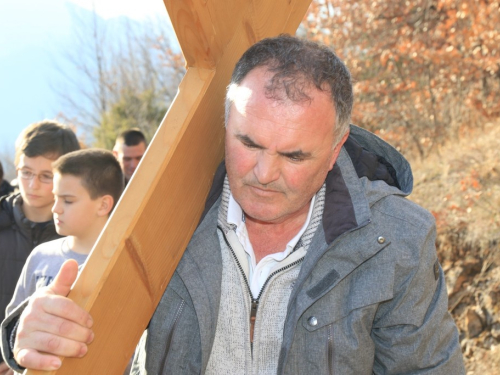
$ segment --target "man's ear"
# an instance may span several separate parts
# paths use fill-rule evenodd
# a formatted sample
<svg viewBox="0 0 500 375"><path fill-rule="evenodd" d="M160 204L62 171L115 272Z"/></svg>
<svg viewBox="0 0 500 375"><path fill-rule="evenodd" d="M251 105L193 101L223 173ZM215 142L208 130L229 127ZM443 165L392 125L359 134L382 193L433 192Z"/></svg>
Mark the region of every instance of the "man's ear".
<svg viewBox="0 0 500 375"><path fill-rule="evenodd" d="M98 213L97 211L98 216L108 216L111 211L113 207L114 201L113 197L110 195L105 195L99 198L100 202L100 204L98 208Z"/></svg>
<svg viewBox="0 0 500 375"><path fill-rule="evenodd" d="M347 131L344 135L343 137L334 148L332 154L329 166L329 170L331 170L333 167L343 145L347 139L349 135L349 131Z"/></svg>

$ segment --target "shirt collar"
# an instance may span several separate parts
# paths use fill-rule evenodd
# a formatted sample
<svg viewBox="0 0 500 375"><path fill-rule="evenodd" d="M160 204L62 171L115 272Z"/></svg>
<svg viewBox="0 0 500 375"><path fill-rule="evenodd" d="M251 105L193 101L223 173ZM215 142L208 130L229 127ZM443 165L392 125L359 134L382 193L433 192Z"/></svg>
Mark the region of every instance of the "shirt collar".
<svg viewBox="0 0 500 375"><path fill-rule="evenodd" d="M230 191L227 214L227 223L231 225L236 226L235 231L239 238L243 230L246 232L245 216L241 207L236 201ZM306 220L301 228L297 234L289 241L287 245L283 255L286 256L293 250L299 241L302 235L306 230L310 222L313 211L316 195L314 195L310 202L308 213ZM279 250L278 253L282 253Z"/></svg>

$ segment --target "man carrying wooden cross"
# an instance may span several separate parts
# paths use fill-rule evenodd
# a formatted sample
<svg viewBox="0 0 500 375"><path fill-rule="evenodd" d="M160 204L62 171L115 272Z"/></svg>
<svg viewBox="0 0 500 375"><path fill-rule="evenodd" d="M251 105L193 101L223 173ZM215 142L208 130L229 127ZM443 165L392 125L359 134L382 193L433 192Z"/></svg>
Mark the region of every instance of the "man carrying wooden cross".
<svg viewBox="0 0 500 375"><path fill-rule="evenodd" d="M412 175L407 161L393 148L369 132L349 125L353 99L350 73L336 55L325 47L289 36L263 39L250 48L237 63L226 96L226 158L216 174L203 217L156 310L137 350L132 373L139 374L465 374L456 327L447 310L447 296L443 273L436 257L434 220L429 213L406 199L412 188ZM33 298L19 319L17 330L3 331L3 342L12 337L10 365L42 369L58 368L60 361L57 357L43 353L75 357L84 356L93 337L91 316L65 297L76 275L75 264L65 264L54 284ZM10 316L2 326L11 328L18 317Z"/></svg>

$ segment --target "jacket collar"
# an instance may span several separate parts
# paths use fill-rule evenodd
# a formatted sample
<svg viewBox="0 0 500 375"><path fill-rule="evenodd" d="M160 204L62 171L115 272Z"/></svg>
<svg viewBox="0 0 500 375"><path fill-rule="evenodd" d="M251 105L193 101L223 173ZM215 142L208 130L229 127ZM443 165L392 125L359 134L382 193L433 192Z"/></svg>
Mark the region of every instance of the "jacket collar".
<svg viewBox="0 0 500 375"><path fill-rule="evenodd" d="M334 166L327 176L326 181L325 207L323 215L323 227L326 243L331 244L338 236L355 228L364 225L370 221L370 205L390 194L408 195L412 191L413 181L410 165L398 151L374 134L351 124L349 138L344 145ZM200 222L221 195L226 171L224 160L219 166L215 174L213 183L206 202L205 209L201 217Z"/></svg>
<svg viewBox="0 0 500 375"><path fill-rule="evenodd" d="M301 268L301 272L296 283L297 288L291 298L297 297L299 289L303 294L302 298L310 302L318 298L334 286L362 263L376 254L383 248L388 245L387 241L379 241L379 237L388 238L384 233L384 228L379 228L378 224L372 222L370 206L390 195L398 195L405 196L411 192L413 182L409 164L395 149L371 133L357 127L351 126L351 135L341 151L334 167L327 177L326 181L327 189L325 207L323 218L323 226L317 231ZM322 261L333 256L334 262ZM348 241L340 240L349 236ZM362 236L359 230L363 227Z"/></svg>

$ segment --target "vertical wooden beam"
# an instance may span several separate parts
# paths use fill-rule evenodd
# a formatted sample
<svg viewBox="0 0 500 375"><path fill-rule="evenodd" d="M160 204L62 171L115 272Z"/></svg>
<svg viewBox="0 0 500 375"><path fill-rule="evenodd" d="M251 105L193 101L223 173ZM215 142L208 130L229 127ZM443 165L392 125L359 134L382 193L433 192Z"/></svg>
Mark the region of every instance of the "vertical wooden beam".
<svg viewBox="0 0 500 375"><path fill-rule="evenodd" d="M216 168L224 154L224 96L235 62L247 48L262 38L283 33L294 33L309 5L310 0L164 0L187 64L187 72L179 87L178 93L120 201L95 246L69 297L93 315L95 339L84 359L65 358L60 370L52 372L26 371L29 375L42 374L119 374L123 372L167 285L199 220Z"/></svg>

